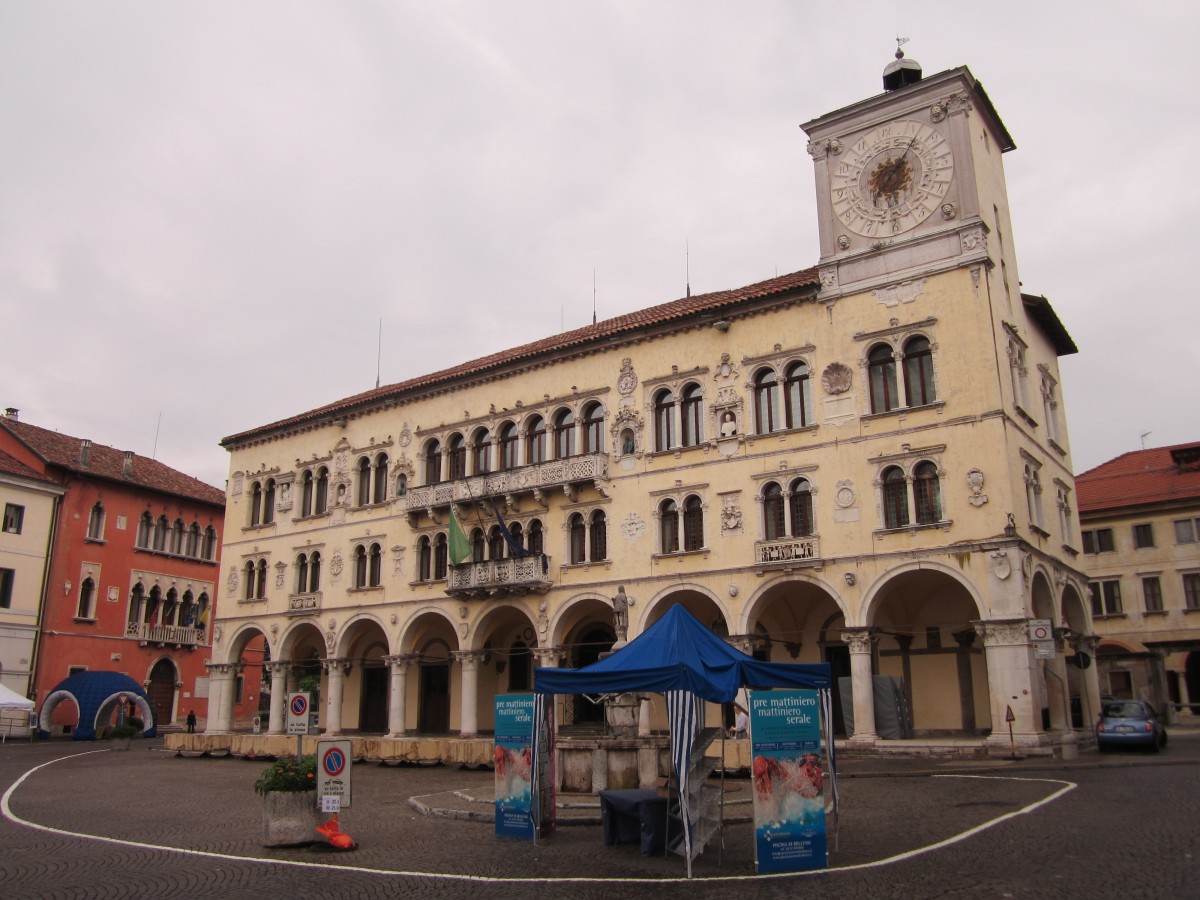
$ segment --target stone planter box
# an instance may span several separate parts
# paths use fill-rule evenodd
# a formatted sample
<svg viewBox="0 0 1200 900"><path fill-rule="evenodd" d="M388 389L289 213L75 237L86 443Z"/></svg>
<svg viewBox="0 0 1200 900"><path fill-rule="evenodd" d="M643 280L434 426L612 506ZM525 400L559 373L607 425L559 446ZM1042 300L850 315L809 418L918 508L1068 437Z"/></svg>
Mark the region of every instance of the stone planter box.
<svg viewBox="0 0 1200 900"><path fill-rule="evenodd" d="M314 828L319 824L315 791L301 792L271 792L264 795L263 818L263 846L271 847L297 846L314 842L318 836Z"/></svg>

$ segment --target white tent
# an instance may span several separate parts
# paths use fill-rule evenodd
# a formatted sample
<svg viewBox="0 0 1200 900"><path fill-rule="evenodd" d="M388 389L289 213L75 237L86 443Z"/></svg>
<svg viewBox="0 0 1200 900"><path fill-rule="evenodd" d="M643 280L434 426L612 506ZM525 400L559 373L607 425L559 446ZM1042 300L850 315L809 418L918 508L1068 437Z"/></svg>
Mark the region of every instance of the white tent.
<svg viewBox="0 0 1200 900"><path fill-rule="evenodd" d="M10 735L31 736L28 713L34 709L34 702L21 696L0 683L0 739L5 739Z"/></svg>
<svg viewBox="0 0 1200 900"><path fill-rule="evenodd" d="M10 709L31 710L35 705L33 701L23 697L6 687L0 682L0 709L8 710Z"/></svg>

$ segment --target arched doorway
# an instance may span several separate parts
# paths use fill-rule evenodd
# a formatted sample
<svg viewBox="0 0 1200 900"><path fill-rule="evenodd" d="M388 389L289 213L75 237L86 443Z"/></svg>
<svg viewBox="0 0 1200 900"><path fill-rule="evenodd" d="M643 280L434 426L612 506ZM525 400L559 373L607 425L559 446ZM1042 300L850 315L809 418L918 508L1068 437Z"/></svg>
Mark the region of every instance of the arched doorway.
<svg viewBox="0 0 1200 900"><path fill-rule="evenodd" d="M418 732L425 734L448 734L450 730L450 648L444 640L436 638L429 641L420 651L419 668L419 689Z"/></svg>
<svg viewBox="0 0 1200 900"><path fill-rule="evenodd" d="M172 661L164 658L158 661L151 670L146 691L148 700L154 713L155 721L161 727L174 722L174 711L176 676L176 670Z"/></svg>

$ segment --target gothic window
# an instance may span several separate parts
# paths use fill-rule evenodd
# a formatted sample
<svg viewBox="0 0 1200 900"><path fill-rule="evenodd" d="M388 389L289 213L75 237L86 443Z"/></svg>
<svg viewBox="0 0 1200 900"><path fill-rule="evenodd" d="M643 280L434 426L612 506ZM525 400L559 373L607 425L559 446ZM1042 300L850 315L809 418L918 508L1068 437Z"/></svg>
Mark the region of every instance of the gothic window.
<svg viewBox="0 0 1200 900"><path fill-rule="evenodd" d="M96 589L95 582L91 577L86 577L81 585L77 610L77 618L84 619L92 619L93 615Z"/></svg>
<svg viewBox="0 0 1200 900"><path fill-rule="evenodd" d="M804 477L794 480L790 488L789 506L791 533L793 537L802 537L812 535L815 530L813 513L812 490L810 483Z"/></svg>
<svg viewBox="0 0 1200 900"><path fill-rule="evenodd" d="M265 559L261 559L258 563L256 571L256 598L261 599L266 599L267 573L267 563Z"/></svg>
<svg viewBox="0 0 1200 900"><path fill-rule="evenodd" d="M197 610L195 622L195 627L202 637L206 629L209 610L209 599L207 593L201 593L197 603Z"/></svg>
<svg viewBox="0 0 1200 900"><path fill-rule="evenodd" d="M356 505L365 506L371 504L371 489L372 483L370 459L364 456L359 459L357 466L357 494Z"/></svg>
<svg viewBox="0 0 1200 900"><path fill-rule="evenodd" d="M564 459L575 455L575 421L574 416L570 410L564 409L557 414L554 421L554 454L556 459Z"/></svg>
<svg viewBox="0 0 1200 900"><path fill-rule="evenodd" d="M263 507L261 520L263 524L272 524L274 521L275 503L276 483L274 479L268 479L265 485L263 496Z"/></svg>
<svg viewBox="0 0 1200 900"><path fill-rule="evenodd" d="M606 518L604 510L597 510L592 514L590 528L590 560L595 562L607 559L607 541Z"/></svg>
<svg viewBox="0 0 1200 900"><path fill-rule="evenodd" d="M686 500L684 506L684 550L688 551L701 550L704 545L703 522L703 505L700 498L694 495Z"/></svg>
<svg viewBox="0 0 1200 900"><path fill-rule="evenodd" d="M472 531L471 537L472 553L472 561L476 563L484 561L486 553L486 543L482 529L477 528Z"/></svg>
<svg viewBox="0 0 1200 900"><path fill-rule="evenodd" d="M1026 486L1027 504L1030 521L1032 525L1041 528L1043 524L1041 500L1040 467L1031 462L1027 461L1024 467L1024 478Z"/></svg>
<svg viewBox="0 0 1200 900"><path fill-rule="evenodd" d="M586 532L584 519L581 513L573 513L569 521L570 563L581 563L585 562Z"/></svg>
<svg viewBox="0 0 1200 900"><path fill-rule="evenodd" d="M754 390L755 426L757 434L765 434L783 426L780 415L778 381L776 374L772 369L763 369L754 377Z"/></svg>
<svg viewBox="0 0 1200 900"><path fill-rule="evenodd" d="M144 590L141 584L136 584L131 592L127 621L130 623L141 623L143 605L145 601Z"/></svg>
<svg viewBox="0 0 1200 900"><path fill-rule="evenodd" d="M692 383L684 387L681 395L680 408L681 427L682 431L681 438L682 446L688 447L700 444L703 439L702 412L702 395L700 385Z"/></svg>
<svg viewBox="0 0 1200 900"><path fill-rule="evenodd" d="M263 490L261 482L255 481L252 486L250 500L251 504L250 513L250 526L254 527L261 524L261 511Z"/></svg>
<svg viewBox="0 0 1200 900"><path fill-rule="evenodd" d="M374 503L383 503L386 499L388 477L388 469L389 459L386 453L382 452L376 455L374 463L373 494L372 499Z"/></svg>
<svg viewBox="0 0 1200 900"><path fill-rule="evenodd" d="M104 508L101 502L97 501L90 510L87 532L87 539L98 541L103 540L105 520L105 513Z"/></svg>
<svg viewBox="0 0 1200 900"><path fill-rule="evenodd" d="M204 544L202 554L204 559L210 561L214 561L217 545L217 531L211 526L207 526L204 532Z"/></svg>
<svg viewBox="0 0 1200 900"><path fill-rule="evenodd" d="M660 515L660 549L663 554L679 552L679 520L678 507L674 500L667 499L662 502L659 509Z"/></svg>
<svg viewBox="0 0 1200 900"><path fill-rule="evenodd" d="M599 402L593 402L585 406L583 414L583 452L589 454L601 452L602 447L603 408Z"/></svg>
<svg viewBox="0 0 1200 900"><path fill-rule="evenodd" d="M314 551L311 555L309 562L309 572L308 593L315 593L320 590L321 578L321 556L318 551Z"/></svg>
<svg viewBox="0 0 1200 900"><path fill-rule="evenodd" d="M907 406L912 407L927 405L936 400L933 376L931 345L927 338L918 336L910 339L904 346L904 383Z"/></svg>
<svg viewBox="0 0 1200 900"><path fill-rule="evenodd" d="M368 586L368 559L366 547L362 545L357 545L354 551L354 587L359 590Z"/></svg>
<svg viewBox="0 0 1200 900"><path fill-rule="evenodd" d="M510 537L514 546L520 548L524 548L524 534L522 526L519 522L514 522L509 528Z"/></svg>
<svg viewBox="0 0 1200 900"><path fill-rule="evenodd" d="M308 570L308 559L306 555L302 553L297 556L296 563L297 574L295 592L298 593L307 593L309 571Z"/></svg>
<svg viewBox="0 0 1200 900"><path fill-rule="evenodd" d="M314 503L314 514L322 514L328 512L328 494L329 478L328 469L322 465L317 471L315 496Z"/></svg>
<svg viewBox="0 0 1200 900"><path fill-rule="evenodd" d="M897 391L896 364L891 346L884 344L873 347L868 356L868 378L871 407L871 413L881 413L891 411L900 405Z"/></svg>
<svg viewBox="0 0 1200 900"><path fill-rule="evenodd" d="M428 536L422 536L418 542L418 581L430 581L432 568L432 548L430 540Z"/></svg>
<svg viewBox="0 0 1200 900"><path fill-rule="evenodd" d="M906 476L901 468L894 466L885 470L882 477L883 489L884 523L886 528L899 528L909 525L908 493Z"/></svg>
<svg viewBox="0 0 1200 900"><path fill-rule="evenodd" d="M506 422L501 427L499 432L498 443L500 455L500 470L510 470L518 467L518 437L515 424L511 422Z"/></svg>
<svg viewBox="0 0 1200 900"><path fill-rule="evenodd" d="M765 540L777 540L785 537L784 500L781 487L776 482L769 482L763 488L763 511Z"/></svg>
<svg viewBox="0 0 1200 900"><path fill-rule="evenodd" d="M461 480L467 476L467 450L465 440L461 433L455 433L448 439L446 452L449 469L449 480Z"/></svg>
<svg viewBox="0 0 1200 900"><path fill-rule="evenodd" d="M811 387L808 366L803 362L794 362L787 367L785 374L784 391L786 428L800 428L812 424L811 401Z"/></svg>
<svg viewBox="0 0 1200 900"><path fill-rule="evenodd" d="M434 579L444 579L447 577L448 555L448 543L446 534L440 533L436 536L434 550Z"/></svg>
<svg viewBox="0 0 1200 900"><path fill-rule="evenodd" d="M372 543L369 550L368 571L368 585L372 587L377 587L381 585L382 565L382 549L380 544L376 543Z"/></svg>
<svg viewBox="0 0 1200 900"><path fill-rule="evenodd" d="M474 452L473 468L474 474L488 474L491 470L491 435L487 428L482 428L475 432L474 441Z"/></svg>
<svg viewBox="0 0 1200 900"><path fill-rule="evenodd" d="M176 589L170 588L167 593L163 609L162 622L163 625L174 626L176 623L176 617L178 609L178 595Z"/></svg>
<svg viewBox="0 0 1200 900"><path fill-rule="evenodd" d="M654 413L655 449L660 452L671 449L673 441L674 425L674 399L670 391L664 389L657 393L654 400Z"/></svg>
<svg viewBox="0 0 1200 900"><path fill-rule="evenodd" d="M155 525L154 536L154 550L162 552L166 550L167 536L170 528L168 518L164 515L159 517Z"/></svg>
<svg viewBox="0 0 1200 900"><path fill-rule="evenodd" d="M243 598L248 601L256 598L255 590L256 579L255 576L255 566L254 561L250 560L245 563L243 575L244 581L244 589Z"/></svg>
<svg viewBox="0 0 1200 900"><path fill-rule="evenodd" d="M936 466L931 462L925 461L918 464L914 470L913 490L916 510L916 523L921 524L932 524L942 520L940 493L940 484Z"/></svg>
<svg viewBox="0 0 1200 900"><path fill-rule="evenodd" d="M156 586L151 589L144 611L144 624L153 625L157 624L159 616L162 596L159 588Z"/></svg>
<svg viewBox="0 0 1200 900"><path fill-rule="evenodd" d="M301 494L300 515L303 517L312 515L313 511L314 489L314 478L311 470L305 470L301 478Z"/></svg>
<svg viewBox="0 0 1200 900"><path fill-rule="evenodd" d="M181 519L176 519L171 528L169 542L169 552L175 555L182 555L185 530L184 524Z"/></svg>
<svg viewBox="0 0 1200 900"><path fill-rule="evenodd" d="M546 428L544 418L534 415L529 422L526 431L526 464L532 465L544 462L546 457Z"/></svg>
<svg viewBox="0 0 1200 900"><path fill-rule="evenodd" d="M441 479L441 465L442 461L441 444L434 438L426 444L425 461L425 482L430 485L439 483Z"/></svg>
<svg viewBox="0 0 1200 900"><path fill-rule="evenodd" d="M143 549L150 549L152 545L153 525L153 520L150 512L144 512L139 519L136 541L136 546Z"/></svg>
<svg viewBox="0 0 1200 900"><path fill-rule="evenodd" d="M505 541L498 525L491 527L489 534L488 547L488 556L489 560L499 560L504 558Z"/></svg>
<svg viewBox="0 0 1200 900"><path fill-rule="evenodd" d="M529 524L528 541L528 549L533 554L540 555L544 553L544 535L542 523L536 519Z"/></svg>
<svg viewBox="0 0 1200 900"><path fill-rule="evenodd" d="M200 552L201 542L201 533L198 523L193 522L188 531L185 551L185 555L190 558L197 558Z"/></svg>

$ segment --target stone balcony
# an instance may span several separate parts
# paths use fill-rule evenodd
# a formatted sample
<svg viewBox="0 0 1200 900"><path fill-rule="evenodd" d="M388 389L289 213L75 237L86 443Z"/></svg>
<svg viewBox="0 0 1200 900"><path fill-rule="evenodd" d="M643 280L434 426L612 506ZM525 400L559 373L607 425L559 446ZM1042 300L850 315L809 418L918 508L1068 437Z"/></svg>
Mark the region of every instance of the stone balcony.
<svg viewBox="0 0 1200 900"><path fill-rule="evenodd" d="M755 561L759 566L786 568L817 565L821 563L818 537L803 537L801 538L787 538L768 541L756 541L755 546Z"/></svg>
<svg viewBox="0 0 1200 900"><path fill-rule="evenodd" d="M197 646L204 643L205 635L204 630L189 626L185 626L131 622L127 624L126 637L138 640L145 643L164 644L170 644L180 646Z"/></svg>
<svg viewBox="0 0 1200 900"><path fill-rule="evenodd" d="M524 595L530 593L546 593L552 585L543 563L543 556L535 556L466 563L450 567L447 578L446 593L450 596L466 599Z"/></svg>
<svg viewBox="0 0 1200 900"><path fill-rule="evenodd" d="M571 501L575 500L579 486L591 482L597 490L606 496L609 464L608 453L593 453L462 478L421 487L411 488L405 496L405 510L410 517L425 513L438 522L434 511L452 504L470 504L491 497L503 498L508 511L518 511L522 495L528 495L543 508L548 507L548 494L560 489Z"/></svg>

